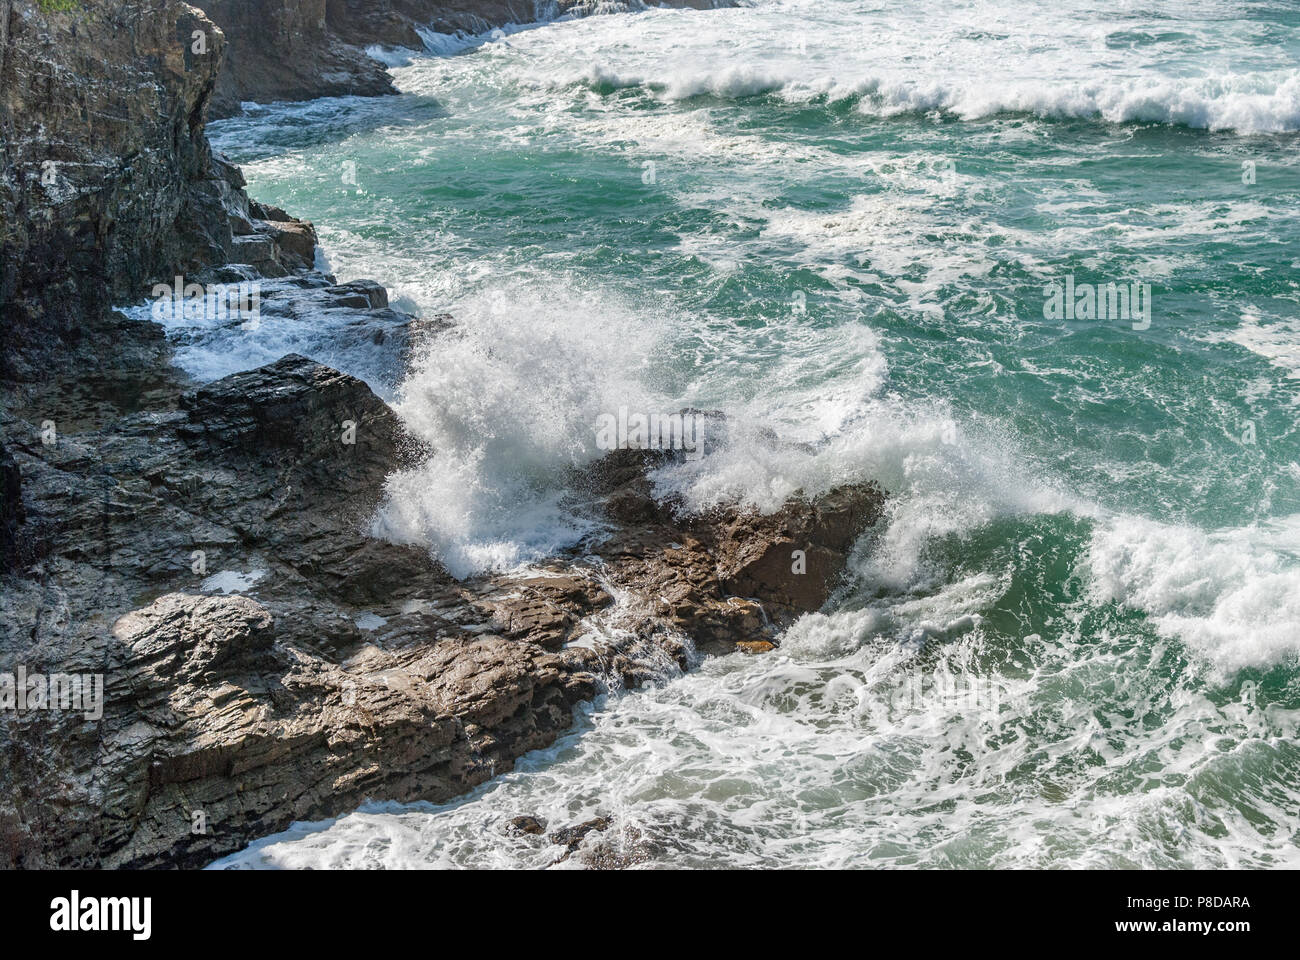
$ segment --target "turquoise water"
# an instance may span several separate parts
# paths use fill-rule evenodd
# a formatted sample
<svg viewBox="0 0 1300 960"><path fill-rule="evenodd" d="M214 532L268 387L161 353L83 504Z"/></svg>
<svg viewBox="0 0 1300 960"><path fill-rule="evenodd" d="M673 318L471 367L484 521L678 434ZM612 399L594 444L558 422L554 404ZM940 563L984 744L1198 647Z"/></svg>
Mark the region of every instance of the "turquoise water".
<svg viewBox="0 0 1300 960"><path fill-rule="evenodd" d="M893 495L886 519L863 539L842 596L793 627L774 656L716 658L651 690L602 697L564 741L455 805L376 808L270 839L233 859L240 865L549 865L553 847L499 833L500 819L531 812L560 825L599 813L615 817L608 841L651 866L1271 866L1300 863L1300 432L1300 9L1287 2L759 2L749 8L596 17L458 40L430 36L430 52L387 52L401 96L264 107L214 126L215 142L245 169L253 195L313 220L339 278L375 277L413 311L453 314L459 327L415 356L404 379L376 385L437 452L427 465L392 478L377 531L426 545L457 573L522 564L582 538L563 483L569 467L597 456L592 425L603 412L721 407L739 426L703 458L660 474L658 488L700 508L735 498L772 510L792 492L875 478ZM1148 284L1149 318L1048 319L1047 290L1071 276L1076 284ZM808 445L775 452L756 438L764 426ZM247 358L237 337L226 352L231 370Z"/></svg>

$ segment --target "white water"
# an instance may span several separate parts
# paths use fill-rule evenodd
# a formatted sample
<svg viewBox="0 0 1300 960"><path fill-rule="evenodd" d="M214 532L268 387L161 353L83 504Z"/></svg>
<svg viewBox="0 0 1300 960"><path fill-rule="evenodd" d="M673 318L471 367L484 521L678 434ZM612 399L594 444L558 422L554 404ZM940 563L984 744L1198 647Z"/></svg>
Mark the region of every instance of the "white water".
<svg viewBox="0 0 1300 960"><path fill-rule="evenodd" d="M559 827L607 814L616 826L583 847L590 856L605 842L659 866L1296 866L1300 826L1294 680L1300 643L1300 515L1291 511L1300 470L1286 455L1294 428L1294 292L1161 299L1162 321L1146 338L1046 331L1000 293L998 277L1028 289L1069 269L1124 270L1180 290L1244 262L1275 273L1295 256L1295 194L1278 185L1295 161L1266 134L1300 129L1296 32L1251 16L1270 4L1064 0L1052 4L774 1L751 9L595 18L443 44L461 55L426 59L386 54L408 102L333 101L281 108L230 130L274 144L248 175L280 190L277 202L319 204L318 228L343 279L371 275L427 314L452 313L457 329L422 348L391 397L408 428L436 451L423 466L392 476L376 533L429 547L456 575L517 565L581 541L597 523L575 503L568 472L598 456L593 426L602 412L722 408L733 419L700 459L660 471L656 489L700 509L735 500L774 510L792 494L874 479L891 493L884 522L863 541L837 603L796 623L774 656L716 658L651 690L602 697L564 741L453 805L373 808L259 843L224 866L549 866L559 851L541 839L504 837L502 820L532 813ZM1155 141L1235 185L1242 157L1261 157L1261 188L1170 197ZM207 345L181 362L257 363L276 343L256 340L240 355ZM1265 466L1220 440L1258 418ZM357 166L356 196L339 193L339 166ZM363 372L374 358L341 350L335 364ZM298 143L291 135L301 121L331 136ZM1204 361L1205 379L1159 379ZM841 197L806 196L826 183L843 184ZM945 696L945 682L993 701ZM919 676L921 695L898 700Z"/></svg>

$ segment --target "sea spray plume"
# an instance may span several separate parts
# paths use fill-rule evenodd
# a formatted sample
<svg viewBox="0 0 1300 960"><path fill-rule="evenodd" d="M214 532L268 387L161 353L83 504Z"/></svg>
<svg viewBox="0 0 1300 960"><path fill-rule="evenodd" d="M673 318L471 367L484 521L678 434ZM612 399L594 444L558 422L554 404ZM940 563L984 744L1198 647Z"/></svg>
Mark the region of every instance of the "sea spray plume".
<svg viewBox="0 0 1300 960"><path fill-rule="evenodd" d="M590 530L590 523L564 506L571 471L601 455L592 426L602 413L623 408L646 410L674 409L653 389L657 368L669 354L675 318L665 311L658 318L624 304L614 294L573 286L492 280L491 286L455 305L457 326L416 353L396 407L409 432L434 451L425 464L393 474L375 524L376 534L398 542L428 544L449 569L461 576L478 569L507 567L573 543Z"/></svg>

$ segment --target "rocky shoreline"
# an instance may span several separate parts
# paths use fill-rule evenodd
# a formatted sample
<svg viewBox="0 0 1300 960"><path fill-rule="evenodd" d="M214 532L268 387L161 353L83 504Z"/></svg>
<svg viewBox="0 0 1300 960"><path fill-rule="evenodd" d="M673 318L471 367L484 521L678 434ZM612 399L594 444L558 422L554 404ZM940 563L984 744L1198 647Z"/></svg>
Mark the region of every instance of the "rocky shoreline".
<svg viewBox="0 0 1300 960"><path fill-rule="evenodd" d="M4 180L0 182L4 351L0 380L0 475L3 479L0 671L102 677L102 715L45 708L0 710L0 867L195 867L295 822L340 815L368 800L447 800L509 769L522 753L547 746L572 725L574 706L603 692L667 677L699 655L770 650L785 625L828 600L858 534L879 517L884 495L872 485L846 486L764 517L738 507L695 516L652 496L648 472L672 454L620 449L579 472L574 485L601 531L578 549L522 571L455 580L421 549L371 538L369 524L390 473L426 455L366 383L297 354L202 385L171 364L171 346L157 324L110 309L179 272L201 283L276 278L263 310L345 314L357 335L387 344L399 359L413 337L435 336L450 320L417 320L391 308L377 283L340 284L316 269L312 225L247 198L238 171L211 153L203 127L218 81L218 59L193 59L184 40L213 26L203 13L179 1L86 0L77 12L47 13L28 0L0 0Z"/></svg>
<svg viewBox="0 0 1300 960"><path fill-rule="evenodd" d="M242 103L311 99L328 96L377 96L396 92L385 66L367 54L367 47L424 50L423 30L447 34L480 34L510 24L525 24L567 17L646 10L650 5L640 0L209 0L201 5L226 36L228 61L217 82L212 105L212 120L239 114ZM656 6L704 9L733 5L731 0L661 0Z"/></svg>

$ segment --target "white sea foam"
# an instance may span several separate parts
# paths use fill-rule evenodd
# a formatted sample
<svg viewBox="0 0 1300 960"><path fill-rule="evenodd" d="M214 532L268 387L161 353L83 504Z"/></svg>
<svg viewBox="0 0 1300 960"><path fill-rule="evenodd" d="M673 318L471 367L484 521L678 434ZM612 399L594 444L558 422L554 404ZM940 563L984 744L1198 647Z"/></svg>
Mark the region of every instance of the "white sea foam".
<svg viewBox="0 0 1300 960"><path fill-rule="evenodd" d="M1101 524L1093 537L1084 566L1096 598L1142 610L1158 629L1189 643L1227 673L1248 666L1267 666L1295 659L1300 652L1300 514L1266 524L1210 532L1133 517L1115 518Z"/></svg>
<svg viewBox="0 0 1300 960"><path fill-rule="evenodd" d="M797 0L776 0L739 11L720 10L695 19L689 32L679 31L680 17L669 11L651 11L634 19L574 22L512 36L510 49L484 49L479 53L507 59L495 65L495 80L553 93L574 83L604 93L636 88L663 100L678 101L702 96L729 99L771 94L793 103L856 100L861 112L878 116L943 111L971 120L1006 113L1027 113L1046 118L1095 118L1111 122L1150 122L1243 133L1278 133L1300 130L1300 71L1283 55L1265 57L1260 25L1222 16L1228 9L1213 3L1187 6L1202 21L1189 31L1174 31L1152 11L1118 10L1109 18L1090 3L1054 4L1050 16L1025 14L1017 3L949 3L922 9L901 0L867 7L826 9ZM1250 61L1228 53L1247 46L1256 54Z"/></svg>
<svg viewBox="0 0 1300 960"><path fill-rule="evenodd" d="M651 316L553 277L549 286L507 282L461 301L456 305L457 327L416 356L396 407L408 430L434 451L425 464L389 477L386 501L376 521L375 532L392 540L428 545L451 572L461 575L481 569L509 567L571 544L593 528L564 503L570 472L598 456L595 429L599 415L627 407L637 410L668 410L641 378L660 361L669 317L658 326Z"/></svg>
<svg viewBox="0 0 1300 960"><path fill-rule="evenodd" d="M806 63L763 68L745 64L723 65L695 72L669 69L649 74L619 71L604 63L590 65L578 80L600 91L641 87L669 101L705 96L735 100L769 93L792 103L854 99L861 113L885 117L940 110L971 120L1007 113L1027 113L1043 118L1098 119L1114 123L1137 122L1173 124L1202 129L1246 133L1282 133L1300 130L1300 71L1171 79L1138 77L1076 81L1029 81L964 78L916 81L904 75L848 75L840 73L809 77Z"/></svg>
<svg viewBox="0 0 1300 960"><path fill-rule="evenodd" d="M1204 338L1212 342L1232 342L1266 359L1289 379L1300 379L1300 320L1279 320L1271 323L1261 318L1257 310L1244 313L1238 327L1226 334Z"/></svg>
<svg viewBox="0 0 1300 960"><path fill-rule="evenodd" d="M202 310L165 312L155 319L152 301L118 311L139 322L159 322L174 345L174 362L201 383L273 363L290 352L300 354L364 380L382 398L389 399L401 375L404 332L400 319L383 317L377 319L364 310L326 309L325 303L307 310L295 299L304 291L283 280L258 280L261 305L257 317L225 316Z"/></svg>

